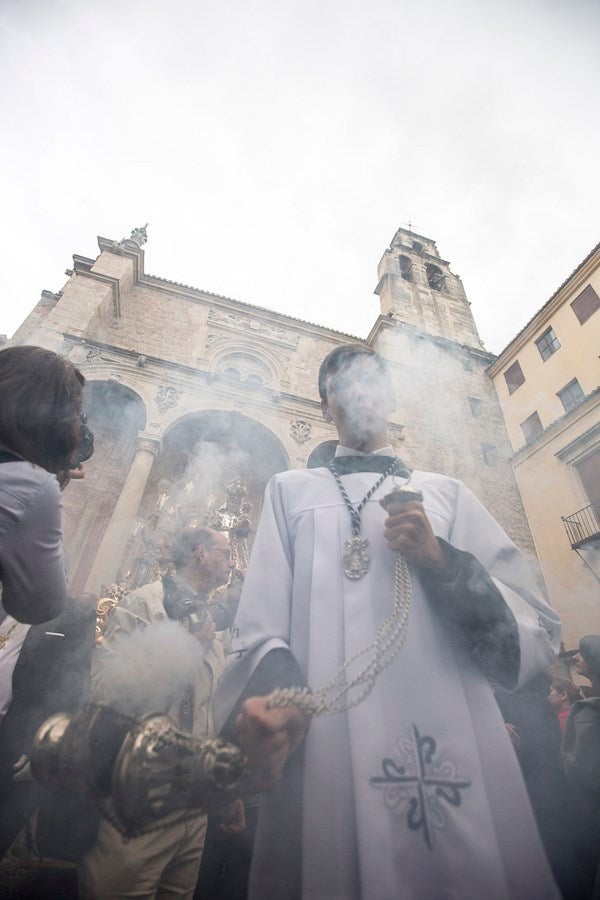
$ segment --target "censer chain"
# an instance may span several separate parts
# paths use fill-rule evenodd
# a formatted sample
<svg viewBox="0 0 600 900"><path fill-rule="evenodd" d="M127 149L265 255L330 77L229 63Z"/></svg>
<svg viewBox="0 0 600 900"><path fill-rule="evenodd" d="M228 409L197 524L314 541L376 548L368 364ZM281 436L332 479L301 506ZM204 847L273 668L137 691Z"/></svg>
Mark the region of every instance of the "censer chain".
<svg viewBox="0 0 600 900"><path fill-rule="evenodd" d="M325 716L342 712L354 707L364 700L372 690L379 673L393 662L403 648L406 639L411 605L411 578L405 558L397 552L394 573L395 598L392 612L379 627L373 641L344 662L329 682L315 693L308 688L278 688L269 695L268 706L273 709L294 705L309 715ZM369 653L371 654L369 661L351 680L347 681L348 671L352 665ZM357 693L351 696L352 692L361 688Z"/></svg>

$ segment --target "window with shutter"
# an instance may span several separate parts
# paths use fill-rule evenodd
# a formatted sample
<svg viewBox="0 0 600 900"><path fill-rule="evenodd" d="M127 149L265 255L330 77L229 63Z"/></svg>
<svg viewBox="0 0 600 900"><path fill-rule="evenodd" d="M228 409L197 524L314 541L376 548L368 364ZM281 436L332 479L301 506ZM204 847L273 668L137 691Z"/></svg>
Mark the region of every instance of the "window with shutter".
<svg viewBox="0 0 600 900"><path fill-rule="evenodd" d="M529 444L542 434L543 428L538 412L536 411L525 420L525 421L520 424L527 444Z"/></svg>
<svg viewBox="0 0 600 900"><path fill-rule="evenodd" d="M571 306L580 323L583 324L600 308L600 299L592 286L588 285L581 294L571 302Z"/></svg>
<svg viewBox="0 0 600 900"><path fill-rule="evenodd" d="M520 385L524 383L525 379L523 372L518 361L516 361L504 372L504 376L508 389L509 395L515 392Z"/></svg>

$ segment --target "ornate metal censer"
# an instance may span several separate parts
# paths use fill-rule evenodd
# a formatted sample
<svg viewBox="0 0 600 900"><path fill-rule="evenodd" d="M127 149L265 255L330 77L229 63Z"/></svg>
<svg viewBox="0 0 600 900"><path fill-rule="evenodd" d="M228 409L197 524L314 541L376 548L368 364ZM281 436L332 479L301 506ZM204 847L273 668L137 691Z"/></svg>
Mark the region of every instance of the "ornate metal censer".
<svg viewBox="0 0 600 900"><path fill-rule="evenodd" d="M91 705L77 715L57 714L45 721L35 736L31 759L34 777L41 784L59 784L82 791L99 799L111 796L117 820L116 824L125 834L133 834L152 826L154 821L175 810L218 808L224 806L246 786L249 780L243 750L219 739L195 739L177 728L166 715L150 715L140 719L128 718L102 705Z"/></svg>

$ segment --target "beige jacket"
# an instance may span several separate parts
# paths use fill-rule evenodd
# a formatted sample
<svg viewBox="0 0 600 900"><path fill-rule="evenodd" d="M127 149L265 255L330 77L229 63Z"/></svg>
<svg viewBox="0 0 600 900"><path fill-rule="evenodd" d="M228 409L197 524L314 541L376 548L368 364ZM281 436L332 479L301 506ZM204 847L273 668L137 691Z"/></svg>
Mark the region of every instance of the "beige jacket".
<svg viewBox="0 0 600 900"><path fill-rule="evenodd" d="M174 696L164 692L164 685L153 684L151 679L144 681L145 674L139 672L139 663L128 654L126 635L134 636L152 624L169 621L163 605L164 591L162 580L143 586L123 596L119 604L111 612L103 641L95 652L92 664L92 695L94 700L127 711L124 699L130 686L135 683L138 688L142 684L144 712L166 712L178 725L182 693ZM195 737L212 736L214 732L212 709L215 689L224 666L225 655L222 641L216 635L207 653L198 643L198 655L204 654L203 663L195 668L193 733ZM169 656L165 649L164 665L168 668Z"/></svg>

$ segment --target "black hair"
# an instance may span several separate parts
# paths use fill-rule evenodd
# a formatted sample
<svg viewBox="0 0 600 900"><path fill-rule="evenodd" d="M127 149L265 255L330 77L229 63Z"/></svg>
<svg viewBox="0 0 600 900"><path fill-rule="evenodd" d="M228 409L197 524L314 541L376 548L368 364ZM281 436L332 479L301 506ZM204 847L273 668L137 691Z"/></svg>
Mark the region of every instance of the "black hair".
<svg viewBox="0 0 600 900"><path fill-rule="evenodd" d="M387 374L387 365L384 359L375 351L366 345L355 343L338 346L329 352L322 362L318 373L318 388L321 399L327 403L327 380L347 368L352 359L361 356L365 356L374 359L383 374Z"/></svg>
<svg viewBox="0 0 600 900"><path fill-rule="evenodd" d="M9 450L52 473L58 474L72 467L74 454L80 439L80 418L84 377L73 364L56 353L38 346L14 346L0 350L0 443Z"/></svg>

